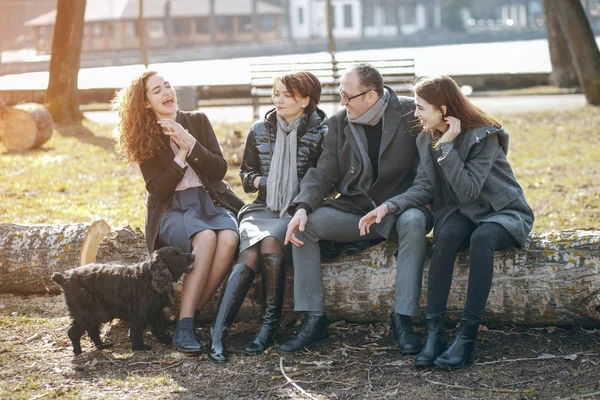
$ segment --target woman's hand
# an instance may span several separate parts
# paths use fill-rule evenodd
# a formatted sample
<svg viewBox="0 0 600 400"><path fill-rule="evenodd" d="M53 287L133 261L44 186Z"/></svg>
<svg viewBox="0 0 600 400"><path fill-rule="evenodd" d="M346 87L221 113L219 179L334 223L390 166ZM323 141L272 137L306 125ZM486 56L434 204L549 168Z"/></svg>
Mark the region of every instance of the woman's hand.
<svg viewBox="0 0 600 400"><path fill-rule="evenodd" d="M171 119L166 118L162 118L157 121L162 128L165 135L170 136L173 140L179 147L181 151L185 151L186 155L194 145L197 140L183 128L180 124L175 121Z"/></svg>
<svg viewBox="0 0 600 400"><path fill-rule="evenodd" d="M449 116L444 117L444 121L448 124L449 128L442 136L439 141L439 143L448 142L452 142L458 135L461 131L461 121L455 117Z"/></svg>
<svg viewBox="0 0 600 400"><path fill-rule="evenodd" d="M359 224L360 236L364 236L370 232L370 226L376 223L380 223L382 219L386 216L389 211L387 204L382 204L364 216L360 219Z"/></svg>

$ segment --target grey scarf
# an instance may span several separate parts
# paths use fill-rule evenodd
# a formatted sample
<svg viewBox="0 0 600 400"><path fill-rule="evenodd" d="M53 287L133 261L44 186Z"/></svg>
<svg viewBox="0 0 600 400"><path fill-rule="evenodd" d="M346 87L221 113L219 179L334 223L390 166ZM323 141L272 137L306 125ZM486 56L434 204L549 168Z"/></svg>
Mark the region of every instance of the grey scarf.
<svg viewBox="0 0 600 400"><path fill-rule="evenodd" d="M363 167L363 172L359 178L359 184L363 187L369 187L372 185L373 175L371 163L368 154L366 137L363 125L375 126L382 119L388 105L390 96L389 91L384 87L384 93L375 104L360 116L352 120L349 119L349 125L360 150Z"/></svg>
<svg viewBox="0 0 600 400"><path fill-rule="evenodd" d="M267 181L267 198L266 196L267 207L273 211L280 211L280 217L284 216L291 201L297 195L298 191L297 158L297 130L302 121L306 119L304 113L301 117L297 118L288 124L282 117L277 116L277 134L271 164L269 175Z"/></svg>

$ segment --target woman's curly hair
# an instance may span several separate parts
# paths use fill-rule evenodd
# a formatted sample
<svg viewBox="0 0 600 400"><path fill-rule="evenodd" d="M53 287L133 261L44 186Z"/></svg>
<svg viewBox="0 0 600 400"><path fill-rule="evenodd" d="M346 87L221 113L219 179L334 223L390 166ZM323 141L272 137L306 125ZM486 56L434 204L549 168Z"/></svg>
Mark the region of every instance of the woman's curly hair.
<svg viewBox="0 0 600 400"><path fill-rule="evenodd" d="M157 71L146 71L132 80L130 84L118 91L112 101L112 108L118 112L119 119L115 131L118 152L124 156L128 161L140 164L154 157L166 148L161 128L157 123L157 118L152 109L146 107L146 82L151 76L156 75Z"/></svg>

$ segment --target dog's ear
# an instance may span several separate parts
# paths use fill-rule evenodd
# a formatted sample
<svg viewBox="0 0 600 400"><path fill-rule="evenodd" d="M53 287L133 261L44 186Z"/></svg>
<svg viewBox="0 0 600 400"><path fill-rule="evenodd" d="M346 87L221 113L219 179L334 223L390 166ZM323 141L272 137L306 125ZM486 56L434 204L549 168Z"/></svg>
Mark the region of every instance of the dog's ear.
<svg viewBox="0 0 600 400"><path fill-rule="evenodd" d="M169 292L172 288L173 279L165 261L160 260L150 263L150 271L152 279L152 287L156 292L161 293Z"/></svg>

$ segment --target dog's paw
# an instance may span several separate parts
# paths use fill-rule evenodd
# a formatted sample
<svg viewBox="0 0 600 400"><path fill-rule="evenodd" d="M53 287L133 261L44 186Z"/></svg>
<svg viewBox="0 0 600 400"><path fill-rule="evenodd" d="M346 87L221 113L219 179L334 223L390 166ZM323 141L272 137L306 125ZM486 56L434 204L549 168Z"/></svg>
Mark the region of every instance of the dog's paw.
<svg viewBox="0 0 600 400"><path fill-rule="evenodd" d="M166 334L164 334L156 337L159 342L163 344L168 345L172 343L172 338L170 335Z"/></svg>
<svg viewBox="0 0 600 400"><path fill-rule="evenodd" d="M148 345L143 344L141 345L136 345L132 346L132 350L135 351L148 351L152 349L152 347Z"/></svg>

